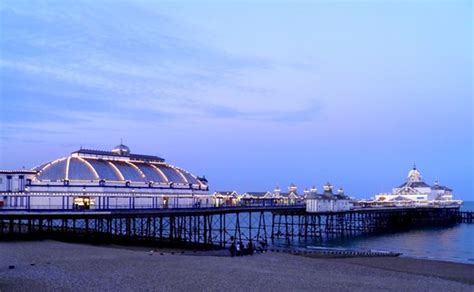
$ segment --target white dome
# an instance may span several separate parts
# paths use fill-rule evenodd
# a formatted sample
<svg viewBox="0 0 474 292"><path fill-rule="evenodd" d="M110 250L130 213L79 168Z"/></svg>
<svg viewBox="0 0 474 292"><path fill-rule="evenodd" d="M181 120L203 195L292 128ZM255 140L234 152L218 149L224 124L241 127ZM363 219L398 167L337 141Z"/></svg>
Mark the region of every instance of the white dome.
<svg viewBox="0 0 474 292"><path fill-rule="evenodd" d="M125 145L121 144L119 145L118 145L112 149L112 152L121 155L129 155L130 153L130 148Z"/></svg>
<svg viewBox="0 0 474 292"><path fill-rule="evenodd" d="M412 182L417 182L421 181L422 177L420 173L415 166L415 167L408 172L408 180Z"/></svg>

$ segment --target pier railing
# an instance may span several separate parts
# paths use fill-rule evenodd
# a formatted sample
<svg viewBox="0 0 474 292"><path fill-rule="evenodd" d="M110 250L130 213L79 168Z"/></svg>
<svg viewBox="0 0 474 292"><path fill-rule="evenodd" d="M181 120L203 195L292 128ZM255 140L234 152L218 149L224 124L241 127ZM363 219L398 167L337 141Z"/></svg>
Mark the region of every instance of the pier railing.
<svg viewBox="0 0 474 292"><path fill-rule="evenodd" d="M209 205L193 204L181 204L170 206L161 206L158 208L152 205L140 205L140 207L134 208L130 208L130 204L122 204L124 205L116 204L113 208L109 208L102 206L100 207L90 206L86 208L80 206L69 209L64 209L62 205L55 205L49 204L27 209L23 207L0 207L0 213L5 212L17 212L21 211L32 212L62 212L81 211L85 212L124 211L136 212L153 210L159 212L159 211L178 210L193 210L197 211L202 210L215 210L238 209L261 208L266 208L270 209L275 208L290 208L294 207L305 208L305 202L283 203L261 202L259 203L239 203L214 205L208 204Z"/></svg>

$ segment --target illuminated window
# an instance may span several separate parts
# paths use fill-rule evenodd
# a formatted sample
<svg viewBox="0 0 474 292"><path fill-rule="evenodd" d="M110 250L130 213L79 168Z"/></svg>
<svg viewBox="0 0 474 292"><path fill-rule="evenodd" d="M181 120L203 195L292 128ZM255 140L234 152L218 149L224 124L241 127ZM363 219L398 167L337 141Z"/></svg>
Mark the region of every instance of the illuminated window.
<svg viewBox="0 0 474 292"><path fill-rule="evenodd" d="M77 209L89 209L93 206L95 205L95 198L87 197L75 197L74 200L74 208Z"/></svg>

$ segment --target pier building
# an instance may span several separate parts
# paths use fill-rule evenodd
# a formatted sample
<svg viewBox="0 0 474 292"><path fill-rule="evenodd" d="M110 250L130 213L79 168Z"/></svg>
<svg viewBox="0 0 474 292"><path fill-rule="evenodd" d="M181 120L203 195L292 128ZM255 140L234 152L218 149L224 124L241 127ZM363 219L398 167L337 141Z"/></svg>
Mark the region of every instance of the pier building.
<svg viewBox="0 0 474 292"><path fill-rule="evenodd" d="M279 201L282 201L289 204L294 204L298 202L302 202L304 199L304 197L297 194L297 186L293 183L291 183L288 187L286 192L282 193L279 187L277 186L274 191L273 194L274 198L279 199Z"/></svg>
<svg viewBox="0 0 474 292"><path fill-rule="evenodd" d="M198 204L203 205L211 205L212 201L208 193L208 181L203 177L198 177L183 169L168 163L162 158L157 156L137 154L132 153L127 146L120 144L110 151L81 149L73 152L69 155L40 165L30 170L0 170L0 208L31 209L58 209L62 210L75 209L158 208L165 208Z"/></svg>
<svg viewBox="0 0 474 292"><path fill-rule="evenodd" d="M243 205L247 205L264 204L270 205L273 204L275 199L273 194L269 191L265 192L255 191L249 191L251 192L246 192L241 195L240 200L241 201Z"/></svg>
<svg viewBox="0 0 474 292"><path fill-rule="evenodd" d="M333 187L328 181L323 187L323 193L318 195L316 187L312 188L306 198L306 211L311 213L324 212L334 212L347 211L351 209L352 205L349 197L344 194L344 191L341 187L338 191L337 194L333 194Z"/></svg>
<svg viewBox="0 0 474 292"><path fill-rule="evenodd" d="M212 194L212 198L214 201L214 205L215 207L226 206L233 206L237 205L240 201L240 195L235 191L217 191Z"/></svg>
<svg viewBox="0 0 474 292"><path fill-rule="evenodd" d="M410 206L414 205L418 206L429 205L441 205L462 204L462 201L453 199L452 189L448 187L440 185L438 181L435 181L433 187L424 181L420 172L414 165L413 168L408 172L407 179L405 182L397 187L393 188L391 193L381 193L375 196L375 203L380 204L392 204L396 206Z"/></svg>

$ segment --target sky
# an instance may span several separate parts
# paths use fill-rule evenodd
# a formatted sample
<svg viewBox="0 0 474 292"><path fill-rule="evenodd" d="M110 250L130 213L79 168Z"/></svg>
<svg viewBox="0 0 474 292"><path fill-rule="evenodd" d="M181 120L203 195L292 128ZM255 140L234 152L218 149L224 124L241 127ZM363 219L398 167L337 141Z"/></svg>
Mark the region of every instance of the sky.
<svg viewBox="0 0 474 292"><path fill-rule="evenodd" d="M0 1L0 169L30 168L81 148L109 150L122 141L135 153L157 155L197 175L206 175L212 190L265 191L295 183L301 191L314 185L319 189L328 181L355 197L367 198L403 183L409 170L416 164L426 182L432 184L435 180L454 189L455 197L474 201L473 162L474 153L473 134L473 5L470 1L95 1Z"/></svg>

